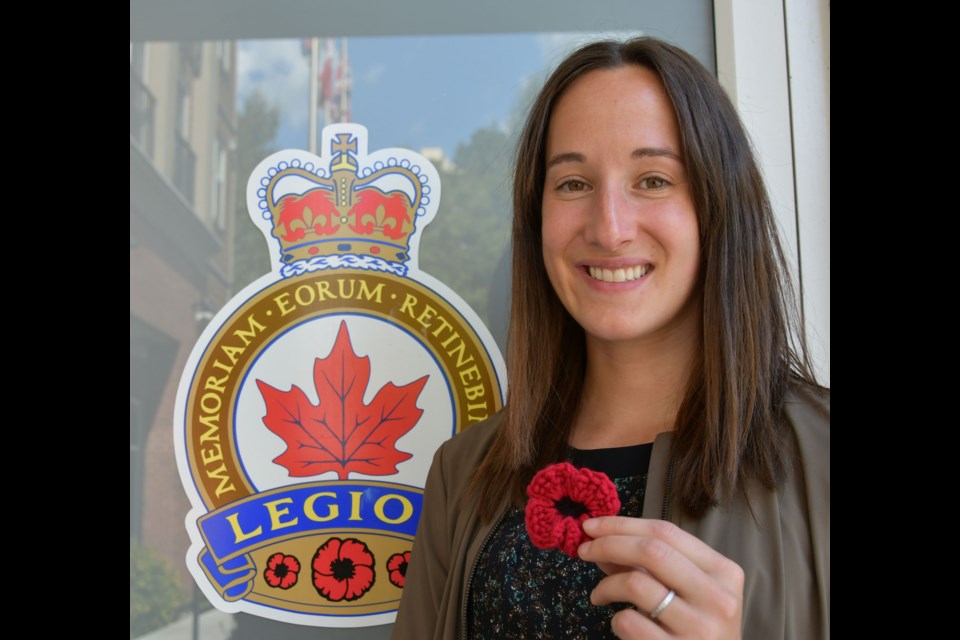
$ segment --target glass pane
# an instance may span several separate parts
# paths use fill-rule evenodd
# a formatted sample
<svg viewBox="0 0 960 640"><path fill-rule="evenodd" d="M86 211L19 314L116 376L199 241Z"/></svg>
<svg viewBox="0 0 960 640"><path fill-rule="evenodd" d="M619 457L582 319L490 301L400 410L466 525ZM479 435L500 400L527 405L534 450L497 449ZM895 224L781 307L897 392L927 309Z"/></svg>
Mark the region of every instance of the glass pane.
<svg viewBox="0 0 960 640"><path fill-rule="evenodd" d="M711 2L667 3L644 13L653 3L613 3L588 25L578 24L576 2L552 2L543 21L527 6L487 15L472 32L447 11L419 12L424 35L413 35L404 22L363 29L356 14L332 15L324 37L275 37L284 16L263 20L230 16L227 4L212 2L194 16L176 15L177 5L132 3L131 40L131 638L345 638L389 638L390 624L351 628L314 627L216 610L198 588L184 561L191 542L185 522L191 508L174 444L177 388L192 350L209 322L241 290L271 270L271 252L247 210L247 180L260 160L281 149L311 149L309 112L316 104L316 146L325 123L352 122L366 126L370 151L397 147L417 152L432 162L444 187L435 219L422 231L419 268L454 290L474 311L503 350L509 294L510 170L515 139L530 101L552 66L576 44L597 37L656 33L687 47L714 69ZM312 71L309 45L319 45L318 68ZM311 101L311 77L315 71L317 100ZM410 11L436 3L411 3Z"/></svg>

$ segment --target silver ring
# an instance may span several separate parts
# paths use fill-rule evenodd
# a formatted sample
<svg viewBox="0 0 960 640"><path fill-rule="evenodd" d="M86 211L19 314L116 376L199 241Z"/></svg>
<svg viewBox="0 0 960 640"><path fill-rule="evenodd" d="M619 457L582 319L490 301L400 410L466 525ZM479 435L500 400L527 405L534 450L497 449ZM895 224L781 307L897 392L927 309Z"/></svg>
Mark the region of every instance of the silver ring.
<svg viewBox="0 0 960 640"><path fill-rule="evenodd" d="M672 601L676 595L675 591L671 589L660 603L654 610L649 613L649 619L655 620L667 607Z"/></svg>

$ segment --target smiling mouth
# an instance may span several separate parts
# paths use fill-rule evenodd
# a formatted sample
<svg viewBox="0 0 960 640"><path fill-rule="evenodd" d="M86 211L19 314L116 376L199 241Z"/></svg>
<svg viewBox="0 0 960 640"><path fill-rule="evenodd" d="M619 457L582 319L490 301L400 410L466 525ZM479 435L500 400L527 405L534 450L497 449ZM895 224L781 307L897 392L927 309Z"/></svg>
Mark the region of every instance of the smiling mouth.
<svg viewBox="0 0 960 640"><path fill-rule="evenodd" d="M646 265L638 265L631 267L611 269L589 266L587 270L590 276L595 279L605 282L623 282L636 280L646 274L652 266L648 264Z"/></svg>

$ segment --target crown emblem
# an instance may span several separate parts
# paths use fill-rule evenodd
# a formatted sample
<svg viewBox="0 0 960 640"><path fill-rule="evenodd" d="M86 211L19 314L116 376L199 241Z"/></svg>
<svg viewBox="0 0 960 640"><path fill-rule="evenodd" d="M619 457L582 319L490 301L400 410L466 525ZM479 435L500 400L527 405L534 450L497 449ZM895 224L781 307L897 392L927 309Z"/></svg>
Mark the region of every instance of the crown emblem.
<svg viewBox="0 0 960 640"><path fill-rule="evenodd" d="M328 164L323 167L323 159L310 155L317 163L297 159L283 160L268 168L257 192L262 218L270 223L269 235L279 243L281 271L285 277L313 270L346 267L380 270L406 275L412 249L411 243L418 226L418 219L425 217L430 200L430 181L426 167L435 175L433 168L425 158L417 156L411 161L408 150L393 149L393 154L368 166L361 166L360 157L365 156L366 130L362 126L340 124L324 128L324 147L330 151Z"/></svg>

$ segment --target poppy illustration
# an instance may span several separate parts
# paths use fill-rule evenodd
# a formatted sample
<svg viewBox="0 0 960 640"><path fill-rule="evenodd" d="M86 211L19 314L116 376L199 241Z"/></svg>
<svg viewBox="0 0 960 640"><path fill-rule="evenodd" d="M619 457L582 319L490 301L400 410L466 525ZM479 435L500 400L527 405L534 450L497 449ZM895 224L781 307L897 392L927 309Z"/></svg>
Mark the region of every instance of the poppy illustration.
<svg viewBox="0 0 960 640"><path fill-rule="evenodd" d="M335 602L356 600L363 596L373 585L375 580L374 555L362 541L352 538L342 539L334 537L329 539L317 549L312 561L313 583L319 594L328 600Z"/></svg>
<svg viewBox="0 0 960 640"><path fill-rule="evenodd" d="M616 487L606 474L584 468L578 469L568 462L552 464L536 473L527 487L528 502L525 511L526 528L530 539L537 548L543 549L558 548L571 557L577 557L578 546L591 538L583 532L582 524L586 519L606 515L614 515L619 512L620 502Z"/></svg>
<svg viewBox="0 0 960 640"><path fill-rule="evenodd" d="M273 588L288 589L297 584L300 567L300 562L293 556L277 552L271 555L267 562L267 566L264 572L264 577L267 583Z"/></svg>
<svg viewBox="0 0 960 640"><path fill-rule="evenodd" d="M410 558L410 550L403 553L392 554L387 562L387 568L389 572L389 579L392 584L402 589L405 583L405 576Z"/></svg>

